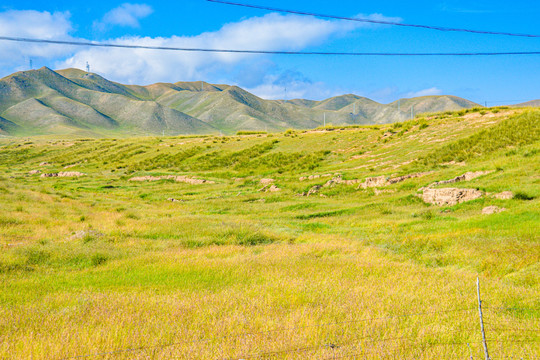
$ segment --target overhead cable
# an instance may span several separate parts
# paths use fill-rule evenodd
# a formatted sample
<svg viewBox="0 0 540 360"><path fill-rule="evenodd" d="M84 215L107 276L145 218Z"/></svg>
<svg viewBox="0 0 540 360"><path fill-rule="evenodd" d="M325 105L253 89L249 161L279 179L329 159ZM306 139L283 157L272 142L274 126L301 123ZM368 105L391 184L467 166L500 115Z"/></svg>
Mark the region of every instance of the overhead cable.
<svg viewBox="0 0 540 360"><path fill-rule="evenodd" d="M196 52L219 53L263 54L282 55L310 55L333 56L493 56L516 55L540 55L540 51L494 52L459 52L455 53L449 52L441 52L425 53L421 52L417 53L381 52L329 52L307 51L290 51L268 50L221 49L199 48L175 47L159 46L137 45L107 43L84 41L58 40L28 38L0 36L0 40L18 42L51 44L92 47L120 48L129 49L163 50L170 51Z"/></svg>
<svg viewBox="0 0 540 360"><path fill-rule="evenodd" d="M206 0L206 1L215 3L259 9L278 12L312 16L325 18L361 22L396 26L420 28L449 32L463 32L490 35L499 35L519 37L540 38L540 35L490 31L485 31L460 28L453 28L447 27L413 24L389 21L379 20L364 18L355 18L322 14L316 13L284 9L241 3L219 0Z"/></svg>

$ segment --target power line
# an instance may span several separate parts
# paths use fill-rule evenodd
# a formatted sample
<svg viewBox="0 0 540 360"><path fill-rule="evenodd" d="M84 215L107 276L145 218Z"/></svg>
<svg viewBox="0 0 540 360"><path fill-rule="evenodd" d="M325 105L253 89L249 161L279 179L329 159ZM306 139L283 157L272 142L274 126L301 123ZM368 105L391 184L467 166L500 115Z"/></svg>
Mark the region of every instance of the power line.
<svg viewBox="0 0 540 360"><path fill-rule="evenodd" d="M490 35L499 35L519 37L540 38L540 35L531 34L511 33L506 32L486 31L459 28L455 28L436 26L413 24L379 20L375 20L364 18L354 18L330 15L300 11L283 9L264 6L255 5L219 0L205 0L211 2L244 7L295 14L343 20L379 24L408 27L420 28L448 32L463 32Z"/></svg>
<svg viewBox="0 0 540 360"><path fill-rule="evenodd" d="M313 55L336 56L493 56L516 55L540 55L540 51L501 52L469 52L447 53L443 52L433 53L404 53L382 52L327 52L305 51L284 51L262 50L219 49L199 48L173 47L138 45L117 44L85 41L71 41L29 38L13 37L0 36L0 40L18 42L56 44L61 45L114 48L136 49L177 51L192 52L222 53L266 54L279 55Z"/></svg>

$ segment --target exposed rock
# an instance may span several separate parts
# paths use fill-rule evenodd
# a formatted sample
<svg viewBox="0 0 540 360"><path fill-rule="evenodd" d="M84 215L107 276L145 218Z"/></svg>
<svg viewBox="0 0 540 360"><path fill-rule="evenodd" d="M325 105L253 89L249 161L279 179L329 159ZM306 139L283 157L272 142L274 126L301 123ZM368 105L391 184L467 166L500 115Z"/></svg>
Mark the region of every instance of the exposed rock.
<svg viewBox="0 0 540 360"><path fill-rule="evenodd" d="M214 182L212 181L201 179L192 178L185 176L167 175L162 176L148 176L134 177L128 180L131 181L135 181L139 182L148 181L171 180L173 180L177 182L181 182L195 185L202 184L214 184Z"/></svg>
<svg viewBox="0 0 540 360"><path fill-rule="evenodd" d="M52 165L48 162L42 162L38 165L41 166L43 166Z"/></svg>
<svg viewBox="0 0 540 360"><path fill-rule="evenodd" d="M262 188L257 191L262 192L277 192L282 190L275 185L273 184L267 184Z"/></svg>
<svg viewBox="0 0 540 360"><path fill-rule="evenodd" d="M466 166L466 163L465 162L461 162L451 161L449 162L440 164L442 165L446 165L446 166L450 165L465 166Z"/></svg>
<svg viewBox="0 0 540 360"><path fill-rule="evenodd" d="M342 180L341 175L337 175L339 176L336 176L330 180L329 180L322 186L327 187L331 187L342 182Z"/></svg>
<svg viewBox="0 0 540 360"><path fill-rule="evenodd" d="M40 174L42 172L39 170L32 170L27 174L32 175Z"/></svg>
<svg viewBox="0 0 540 360"><path fill-rule="evenodd" d="M321 185L315 185L309 190L305 196L309 196L317 194L322 187Z"/></svg>
<svg viewBox="0 0 540 360"><path fill-rule="evenodd" d="M514 193L511 191L502 191L504 192L494 194L493 197L497 199L504 200L511 199L514 197Z"/></svg>
<svg viewBox="0 0 540 360"><path fill-rule="evenodd" d="M263 178L260 180L260 184L266 185L269 184L273 183L276 180L269 178Z"/></svg>
<svg viewBox="0 0 540 360"><path fill-rule="evenodd" d="M389 183L386 176L379 176L377 177L370 177L365 179L365 182L360 185L361 187L365 189L371 187L380 187L385 186Z"/></svg>
<svg viewBox="0 0 540 360"><path fill-rule="evenodd" d="M81 164L81 162L77 162L79 163L76 163L64 166L64 169L68 169L74 167L75 167Z"/></svg>
<svg viewBox="0 0 540 360"><path fill-rule="evenodd" d="M181 182L195 185L202 184L211 184L215 183L213 181L209 181L204 179L200 179L192 178L184 176L177 176L173 179L177 182Z"/></svg>
<svg viewBox="0 0 540 360"><path fill-rule="evenodd" d="M481 191L474 189L444 188L440 189L433 189L428 187L423 189L423 193L421 196L424 202L435 204L440 206L447 205L451 206L460 203L476 199L482 197L483 193Z"/></svg>
<svg viewBox="0 0 540 360"><path fill-rule="evenodd" d="M388 182L390 184L398 183L411 178L415 178L424 176L431 173L432 172L419 172L421 173L417 173L409 174L405 175L389 179Z"/></svg>
<svg viewBox="0 0 540 360"><path fill-rule="evenodd" d="M271 185L267 191L272 192L276 192L281 191L281 189L274 185Z"/></svg>
<svg viewBox="0 0 540 360"><path fill-rule="evenodd" d="M464 181L469 181L484 175L486 175L493 172L494 171L479 171L475 172L468 172L462 175L461 175L449 180L447 180L435 182L428 186L434 186L444 184L454 183Z"/></svg>
<svg viewBox="0 0 540 360"><path fill-rule="evenodd" d="M56 175L59 177L77 177L84 176L87 174L80 172L60 172Z"/></svg>
<svg viewBox="0 0 540 360"><path fill-rule="evenodd" d="M140 177L134 177L129 179L129 181L143 182L144 181L156 181L164 179L168 179L170 177L164 176L157 177L153 176L142 176Z"/></svg>
<svg viewBox="0 0 540 360"><path fill-rule="evenodd" d="M173 198L168 198L167 201L176 202L183 202L183 200L181 200Z"/></svg>
<svg viewBox="0 0 540 360"><path fill-rule="evenodd" d="M70 238L70 240L78 240L90 238L99 238L104 236L104 234L96 230L81 230L83 231L78 231L73 235Z"/></svg>
<svg viewBox="0 0 540 360"><path fill-rule="evenodd" d="M311 180L316 179L323 177L329 177L333 175L329 174L321 174L323 175L317 174L313 174L315 175L304 176L299 178L299 181Z"/></svg>
<svg viewBox="0 0 540 360"><path fill-rule="evenodd" d="M496 206L489 206L482 209L482 214L488 215L496 213L499 213L508 209L504 208L500 208Z"/></svg>
<svg viewBox="0 0 540 360"><path fill-rule="evenodd" d="M395 191L396 190L386 189L380 190L376 188L374 188L374 191L375 195L379 195L385 193L394 193Z"/></svg>
<svg viewBox="0 0 540 360"><path fill-rule="evenodd" d="M41 174L42 179L43 178L52 177L78 177L87 175L85 173L77 172L60 172L58 173L45 173Z"/></svg>

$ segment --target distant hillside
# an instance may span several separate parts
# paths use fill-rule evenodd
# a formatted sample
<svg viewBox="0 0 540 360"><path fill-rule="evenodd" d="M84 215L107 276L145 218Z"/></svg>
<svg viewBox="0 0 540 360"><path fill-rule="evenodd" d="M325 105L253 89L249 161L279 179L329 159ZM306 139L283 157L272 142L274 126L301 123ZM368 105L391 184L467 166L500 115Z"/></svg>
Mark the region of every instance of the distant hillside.
<svg viewBox="0 0 540 360"><path fill-rule="evenodd" d="M480 105L471 101L454 96L444 95L442 96L427 96L401 99L391 103L390 106L397 109L398 107L403 111L410 113L412 109L415 114L422 113L430 113L453 110L458 110L466 108L479 107Z"/></svg>
<svg viewBox="0 0 540 360"><path fill-rule="evenodd" d="M518 104L512 106L519 107L540 107L540 99L536 100L534 100Z"/></svg>
<svg viewBox="0 0 540 360"><path fill-rule="evenodd" d="M44 67L40 69L15 73L0 80L0 133L12 135L67 134L94 136L152 134L175 134L233 133L239 130L261 130L276 131L292 128L314 128L325 124L381 124L405 120L410 117L410 109L414 105L414 113L464 109L479 105L464 99L452 96L434 96L400 100L399 108L397 103L381 104L369 99L350 94L335 97L321 101L300 99L290 100L264 100L236 86L212 84L201 82L158 83L146 86L126 85L110 81L96 74L76 69L68 69L56 71Z"/></svg>

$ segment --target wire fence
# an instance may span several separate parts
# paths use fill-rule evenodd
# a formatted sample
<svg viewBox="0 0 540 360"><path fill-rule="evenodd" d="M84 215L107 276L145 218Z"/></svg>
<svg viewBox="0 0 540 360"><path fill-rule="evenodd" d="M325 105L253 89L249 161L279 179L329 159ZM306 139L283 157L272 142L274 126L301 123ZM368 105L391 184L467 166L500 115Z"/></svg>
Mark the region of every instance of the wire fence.
<svg viewBox="0 0 540 360"><path fill-rule="evenodd" d="M346 321L340 321L292 327L284 327L260 331L229 334L217 337L193 339L169 343L118 349L87 354L68 356L57 360L62 360L107 357L137 352L159 351L186 345L208 346L217 342L230 345L243 338L245 343L249 337L256 345L257 337L268 336L272 339L280 335L292 333L299 334L305 329L333 327L344 331L342 334L323 341L314 341L310 343L290 344L282 348L263 350L234 354L234 356L222 356L217 358L225 360L242 359L265 359L294 356L300 358L339 359L372 356L378 358L383 358L393 356L408 350L420 354L437 347L455 348L456 358L462 358L465 351L473 352L469 344L479 344L483 341L449 341L418 338L417 334L394 336L383 336L369 328L352 328L356 325L416 317L423 318L423 325L419 328L425 333L430 330L442 337L460 333L461 338L466 335L470 338L479 337L479 326L475 325L450 329L443 328L436 331L441 324L435 316L447 314L472 313L467 315L467 319L476 320L477 307L468 307L433 311L399 314ZM504 344L540 343L540 329L536 328L510 327L501 322L489 321L483 323L488 333L487 343ZM488 315L499 314L504 311L528 311L523 308L487 307L483 309ZM387 329L401 333L413 328L418 332L418 323L395 326ZM496 337L502 332L513 337L509 339ZM186 353L180 356L169 356L166 358L186 358ZM432 322L428 323L426 318L432 318ZM287 336L288 340L292 341L291 336ZM326 358L328 352L333 354Z"/></svg>

